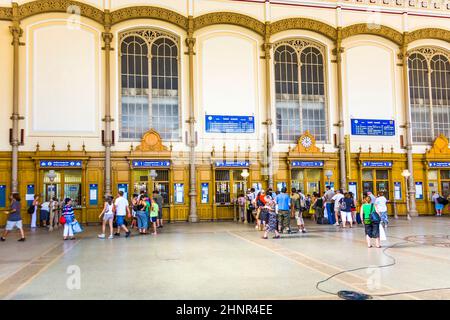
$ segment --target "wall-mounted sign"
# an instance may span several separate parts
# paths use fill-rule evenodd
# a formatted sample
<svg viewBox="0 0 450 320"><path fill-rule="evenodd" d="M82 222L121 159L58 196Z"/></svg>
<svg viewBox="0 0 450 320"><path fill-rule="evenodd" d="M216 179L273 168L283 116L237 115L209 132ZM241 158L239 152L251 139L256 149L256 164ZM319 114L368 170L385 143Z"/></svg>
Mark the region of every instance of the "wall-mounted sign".
<svg viewBox="0 0 450 320"><path fill-rule="evenodd" d="M162 160L164 161L156 160L132 160L132 167L135 168L142 168L161 167L170 167L170 160Z"/></svg>
<svg viewBox="0 0 450 320"><path fill-rule="evenodd" d="M365 167L373 167L377 168L380 167L384 167L391 168L392 166L392 162L390 161L364 161L363 163L362 161L362 166Z"/></svg>
<svg viewBox="0 0 450 320"><path fill-rule="evenodd" d="M40 167L44 168L45 167L51 167L49 168L58 167L68 167L81 168L82 166L82 161L80 160L41 160L40 163Z"/></svg>
<svg viewBox="0 0 450 320"><path fill-rule="evenodd" d="M34 201L35 189L34 184L31 184L27 185L27 192L25 197L27 202L27 205L28 207L32 205L33 199Z"/></svg>
<svg viewBox="0 0 450 320"><path fill-rule="evenodd" d="M202 204L206 204L209 203L209 183L201 183L201 202Z"/></svg>
<svg viewBox="0 0 450 320"><path fill-rule="evenodd" d="M352 193L355 199L357 199L357 183L355 182L349 182L348 185L348 191Z"/></svg>
<svg viewBox="0 0 450 320"><path fill-rule="evenodd" d="M351 135L374 136L395 136L395 121L393 120L364 119L363 119L351 119Z"/></svg>
<svg viewBox="0 0 450 320"><path fill-rule="evenodd" d="M6 207L6 185L0 185L0 208L2 208Z"/></svg>
<svg viewBox="0 0 450 320"><path fill-rule="evenodd" d="M416 199L422 200L423 198L423 183L421 182L416 182L415 185L416 193L415 198L416 196Z"/></svg>
<svg viewBox="0 0 450 320"><path fill-rule="evenodd" d="M90 184L89 187L89 204L93 206L97 205L98 203L98 184Z"/></svg>
<svg viewBox="0 0 450 320"><path fill-rule="evenodd" d="M178 204L183 204L184 202L184 184L180 183L176 183L175 185L174 183L175 203Z"/></svg>
<svg viewBox="0 0 450 320"><path fill-rule="evenodd" d="M277 191L280 191L280 193L282 189L287 187L287 183L285 182L277 182Z"/></svg>
<svg viewBox="0 0 450 320"><path fill-rule="evenodd" d="M215 164L216 167L249 167L249 161L216 161Z"/></svg>
<svg viewBox="0 0 450 320"><path fill-rule="evenodd" d="M430 167L437 168L450 168L450 162L429 162L429 167L432 168Z"/></svg>
<svg viewBox="0 0 450 320"><path fill-rule="evenodd" d="M255 129L254 116L238 116L216 115L205 115L205 129L207 133L254 133Z"/></svg>
<svg viewBox="0 0 450 320"><path fill-rule="evenodd" d="M402 198L401 182L394 182L394 199L397 200L401 200Z"/></svg>
<svg viewBox="0 0 450 320"><path fill-rule="evenodd" d="M323 167L324 163L324 161L292 161L291 163L291 167Z"/></svg>

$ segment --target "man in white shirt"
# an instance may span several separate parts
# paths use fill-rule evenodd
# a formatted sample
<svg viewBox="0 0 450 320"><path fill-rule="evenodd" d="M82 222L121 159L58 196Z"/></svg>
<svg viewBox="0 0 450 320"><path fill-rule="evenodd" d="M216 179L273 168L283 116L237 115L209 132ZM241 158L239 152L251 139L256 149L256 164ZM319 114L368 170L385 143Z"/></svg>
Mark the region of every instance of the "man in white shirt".
<svg viewBox="0 0 450 320"><path fill-rule="evenodd" d="M382 222L384 227L386 228L388 224L387 204L387 200L384 196L384 192L380 192L382 191L378 192L378 196L375 200L374 204L376 212L380 214L381 218L381 222Z"/></svg>
<svg viewBox="0 0 450 320"><path fill-rule="evenodd" d="M326 214L329 224L333 224L335 223L333 214L334 210L334 204L332 200L332 199L335 194L335 193L331 188L331 186L326 186L326 191L323 199L325 203Z"/></svg>
<svg viewBox="0 0 450 320"><path fill-rule="evenodd" d="M339 222L340 204L340 200L344 198L343 191L342 189L338 189L340 190L336 190L336 194L332 197L333 202L334 200L334 204L335 222L335 226L339 226L340 225Z"/></svg>
<svg viewBox="0 0 450 320"><path fill-rule="evenodd" d="M126 237L129 237L131 233L127 228L125 225L125 216L131 217L128 200L123 197L124 193L123 191L119 191L118 196L115 201L114 206L114 211L116 215L117 232L114 236L120 236L120 229L122 228L124 229L126 233Z"/></svg>

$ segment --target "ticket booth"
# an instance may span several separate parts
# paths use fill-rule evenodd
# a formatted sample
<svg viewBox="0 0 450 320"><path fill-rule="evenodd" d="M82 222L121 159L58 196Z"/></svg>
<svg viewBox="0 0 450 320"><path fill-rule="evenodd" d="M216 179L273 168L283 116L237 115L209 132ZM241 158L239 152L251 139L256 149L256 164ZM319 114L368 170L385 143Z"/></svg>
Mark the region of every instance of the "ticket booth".
<svg viewBox="0 0 450 320"><path fill-rule="evenodd" d="M311 195L315 192L321 194L323 191L321 186L323 185L323 172L324 160L291 160L289 164L290 178L290 191L293 188L300 191L305 194L311 194Z"/></svg>
<svg viewBox="0 0 450 320"><path fill-rule="evenodd" d="M152 196L153 191L158 190L163 198L163 219L169 220L170 216L170 205L173 201L173 193L170 187L172 184L171 165L171 161L167 159L162 160L144 159L131 159L131 171L130 192L133 194L139 194L144 193L150 196Z"/></svg>
<svg viewBox="0 0 450 320"><path fill-rule="evenodd" d="M228 220L234 219L236 207L236 201L239 195L239 194L246 194L246 189L251 187L251 181L247 178L246 180L242 175L242 173L245 168L249 172L249 161L215 161L213 170L214 186L214 197L213 220Z"/></svg>
<svg viewBox="0 0 450 320"><path fill-rule="evenodd" d="M391 199L391 193L393 189L392 184L392 161L361 161L361 169L360 176L362 189L360 195L361 197L368 192L372 192L376 197L378 192L384 192L384 195L388 200Z"/></svg>
<svg viewBox="0 0 450 320"><path fill-rule="evenodd" d="M430 161L428 164L428 178L429 194L430 196L432 191L438 192L440 194L444 197L448 197L450 194L450 162L441 162L443 161L438 162Z"/></svg>

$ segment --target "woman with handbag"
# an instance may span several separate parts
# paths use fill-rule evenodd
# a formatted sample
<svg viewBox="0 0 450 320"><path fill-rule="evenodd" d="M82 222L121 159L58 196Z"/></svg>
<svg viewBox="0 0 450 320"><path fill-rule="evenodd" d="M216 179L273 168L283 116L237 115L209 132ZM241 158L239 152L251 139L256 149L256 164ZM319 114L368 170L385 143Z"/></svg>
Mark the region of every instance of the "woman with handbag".
<svg viewBox="0 0 450 320"><path fill-rule="evenodd" d="M63 236L64 240L75 240L73 227L72 223L76 222L73 206L72 208L72 199L68 198L67 197L64 201L64 205L61 218L62 222L64 222L64 227Z"/></svg>
<svg viewBox="0 0 450 320"><path fill-rule="evenodd" d="M376 247L381 249L380 240L380 235L379 230L381 218L380 214L376 211L371 199L368 195L364 200L364 202L361 207L360 212L360 217L364 224L365 228L366 239L368 248L372 247L371 243L371 239L375 239Z"/></svg>

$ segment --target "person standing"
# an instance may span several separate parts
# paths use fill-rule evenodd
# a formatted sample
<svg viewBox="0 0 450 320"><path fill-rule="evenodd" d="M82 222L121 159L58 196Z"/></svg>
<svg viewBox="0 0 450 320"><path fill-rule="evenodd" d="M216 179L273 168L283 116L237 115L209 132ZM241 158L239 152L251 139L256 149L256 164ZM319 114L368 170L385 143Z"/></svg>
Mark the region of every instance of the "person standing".
<svg viewBox="0 0 450 320"><path fill-rule="evenodd" d="M120 236L120 231L122 227L126 233L125 237L129 237L131 233L127 228L125 225L125 218L126 216L130 217L131 215L128 200L123 197L124 193L123 191L119 191L118 193L118 197L116 199L114 203L114 208L116 217L117 231L114 235L116 236Z"/></svg>
<svg viewBox="0 0 450 320"><path fill-rule="evenodd" d="M290 196L286 193L287 191L286 187L283 187L280 194L276 196L275 200L278 207L278 229L280 233L283 233L286 229L289 234L290 232Z"/></svg>
<svg viewBox="0 0 450 320"><path fill-rule="evenodd" d="M380 191L379 193L378 191L378 196L375 200L375 209L380 216L383 227L387 228L388 224L388 219L387 204L387 200L384 196L384 192Z"/></svg>
<svg viewBox="0 0 450 320"><path fill-rule="evenodd" d="M299 189L298 193L299 197L299 209L298 213L295 217L297 223L298 229L299 232L306 233L305 224L304 226L303 212L307 212L308 204L306 196ZM309 200L309 207L311 203L311 200Z"/></svg>
<svg viewBox="0 0 450 320"><path fill-rule="evenodd" d="M364 224L367 244L368 248L372 247L371 243L371 239L375 239L377 248L381 248L380 242L379 229L379 222L373 221L370 217L372 213L378 214L375 209L373 203L371 203L371 199L368 195L364 200L364 202L361 207L360 212L360 217Z"/></svg>
<svg viewBox="0 0 450 320"><path fill-rule="evenodd" d="M137 221L138 229L140 234L147 234L148 225L149 219L149 205L146 200L146 195L144 194L145 195L140 195L134 207L134 209L136 212Z"/></svg>
<svg viewBox="0 0 450 320"><path fill-rule="evenodd" d="M436 212L436 216L442 216L442 212L444 208L444 204L440 203L439 200L441 198L440 194L434 191L432 191L432 196L431 198L434 203L435 208Z"/></svg>
<svg viewBox="0 0 450 320"><path fill-rule="evenodd" d="M12 193L10 197L11 204L10 206L10 210L6 212L8 215L6 227L4 232L0 240L5 241L8 234L10 232L15 228L19 229L21 237L18 241L22 242L25 241L25 236L22 223L21 212L20 197L18 193Z"/></svg>
<svg viewBox="0 0 450 320"><path fill-rule="evenodd" d="M261 190L257 196L255 201L257 210L256 208L257 213L256 217L257 221L257 229L260 230L265 230L266 219L267 217L267 212L264 208L265 204L265 191Z"/></svg>
<svg viewBox="0 0 450 320"><path fill-rule="evenodd" d="M108 196L105 202L104 207L102 211L99 216L99 218L101 218L103 214L102 225L102 234L98 235L98 238L103 239L105 239L105 235L106 223L110 224L109 225L110 233L108 239L113 239L113 229L114 211L113 198L110 196Z"/></svg>
<svg viewBox="0 0 450 320"><path fill-rule="evenodd" d="M150 222L152 223L153 229L152 235L157 235L157 220L159 211L159 207L157 203L154 199L151 199L150 216Z"/></svg>
<svg viewBox="0 0 450 320"><path fill-rule="evenodd" d="M76 221L73 207L72 206L72 199L68 198L67 197L64 201L65 204L63 208L62 215L65 219L64 229L63 232L63 236L64 240L70 239L71 240L75 240L74 234L73 231L72 223Z"/></svg>
<svg viewBox="0 0 450 320"><path fill-rule="evenodd" d="M332 199L334 202L334 217L335 221L334 225L337 226L341 225L339 223L340 205L340 200L344 198L343 191L342 189L338 189L335 194L332 198ZM333 214L330 215L333 216Z"/></svg>
<svg viewBox="0 0 450 320"><path fill-rule="evenodd" d="M31 223L30 227L32 228L36 228L37 227L36 222L37 224L37 215L39 204L39 195L35 195L34 198L32 205L34 207L34 211L32 214L31 219Z"/></svg>
<svg viewBox="0 0 450 320"><path fill-rule="evenodd" d="M346 228L346 222L349 222L350 226L352 229L353 219L351 211L351 210L353 203L354 203L350 193L345 193L345 197L340 200L343 205L341 210L339 211L341 212L342 226L344 228Z"/></svg>
<svg viewBox="0 0 450 320"><path fill-rule="evenodd" d="M242 221L240 222L244 222L245 221L246 209L246 199L244 195L245 194L239 194L237 201L238 206L239 218Z"/></svg>
<svg viewBox="0 0 450 320"><path fill-rule="evenodd" d="M335 194L336 193L332 190L330 186L326 186L326 191L324 195L324 197L325 207L327 212L327 216L329 224L333 224L336 222L334 218L334 203L333 198Z"/></svg>
<svg viewBox="0 0 450 320"><path fill-rule="evenodd" d="M371 199L371 203L374 204L376 200L376 198L371 191L368 191L367 193L367 197L368 195Z"/></svg>
<svg viewBox="0 0 450 320"><path fill-rule="evenodd" d="M247 220L249 223L253 223L256 221L255 210L255 190L256 189L252 188L248 190L247 191L247 197L246 195L247 203L247 207L246 205L247 211Z"/></svg>
<svg viewBox="0 0 450 320"><path fill-rule="evenodd" d="M311 207L313 208L314 212L313 219L316 221L322 220L321 221L320 223L323 223L323 199L324 198L320 197L319 193L315 192L313 194L313 199L314 199Z"/></svg>
<svg viewBox="0 0 450 320"><path fill-rule="evenodd" d="M268 239L268 233L273 231L276 235L272 238L275 239L279 239L280 235L277 230L277 206L276 201L269 196L266 196L265 201L266 199L266 203L265 207L269 215L268 220L267 228L264 230L264 234L263 239Z"/></svg>
<svg viewBox="0 0 450 320"><path fill-rule="evenodd" d="M158 190L155 190L153 193L153 198L158 206L158 211L157 228L163 228L163 215L162 217L163 204L164 200L162 196Z"/></svg>
<svg viewBox="0 0 450 320"><path fill-rule="evenodd" d="M46 201L42 203L40 210L40 226L45 228L47 227L47 223L49 219L50 213L50 202L48 201Z"/></svg>

